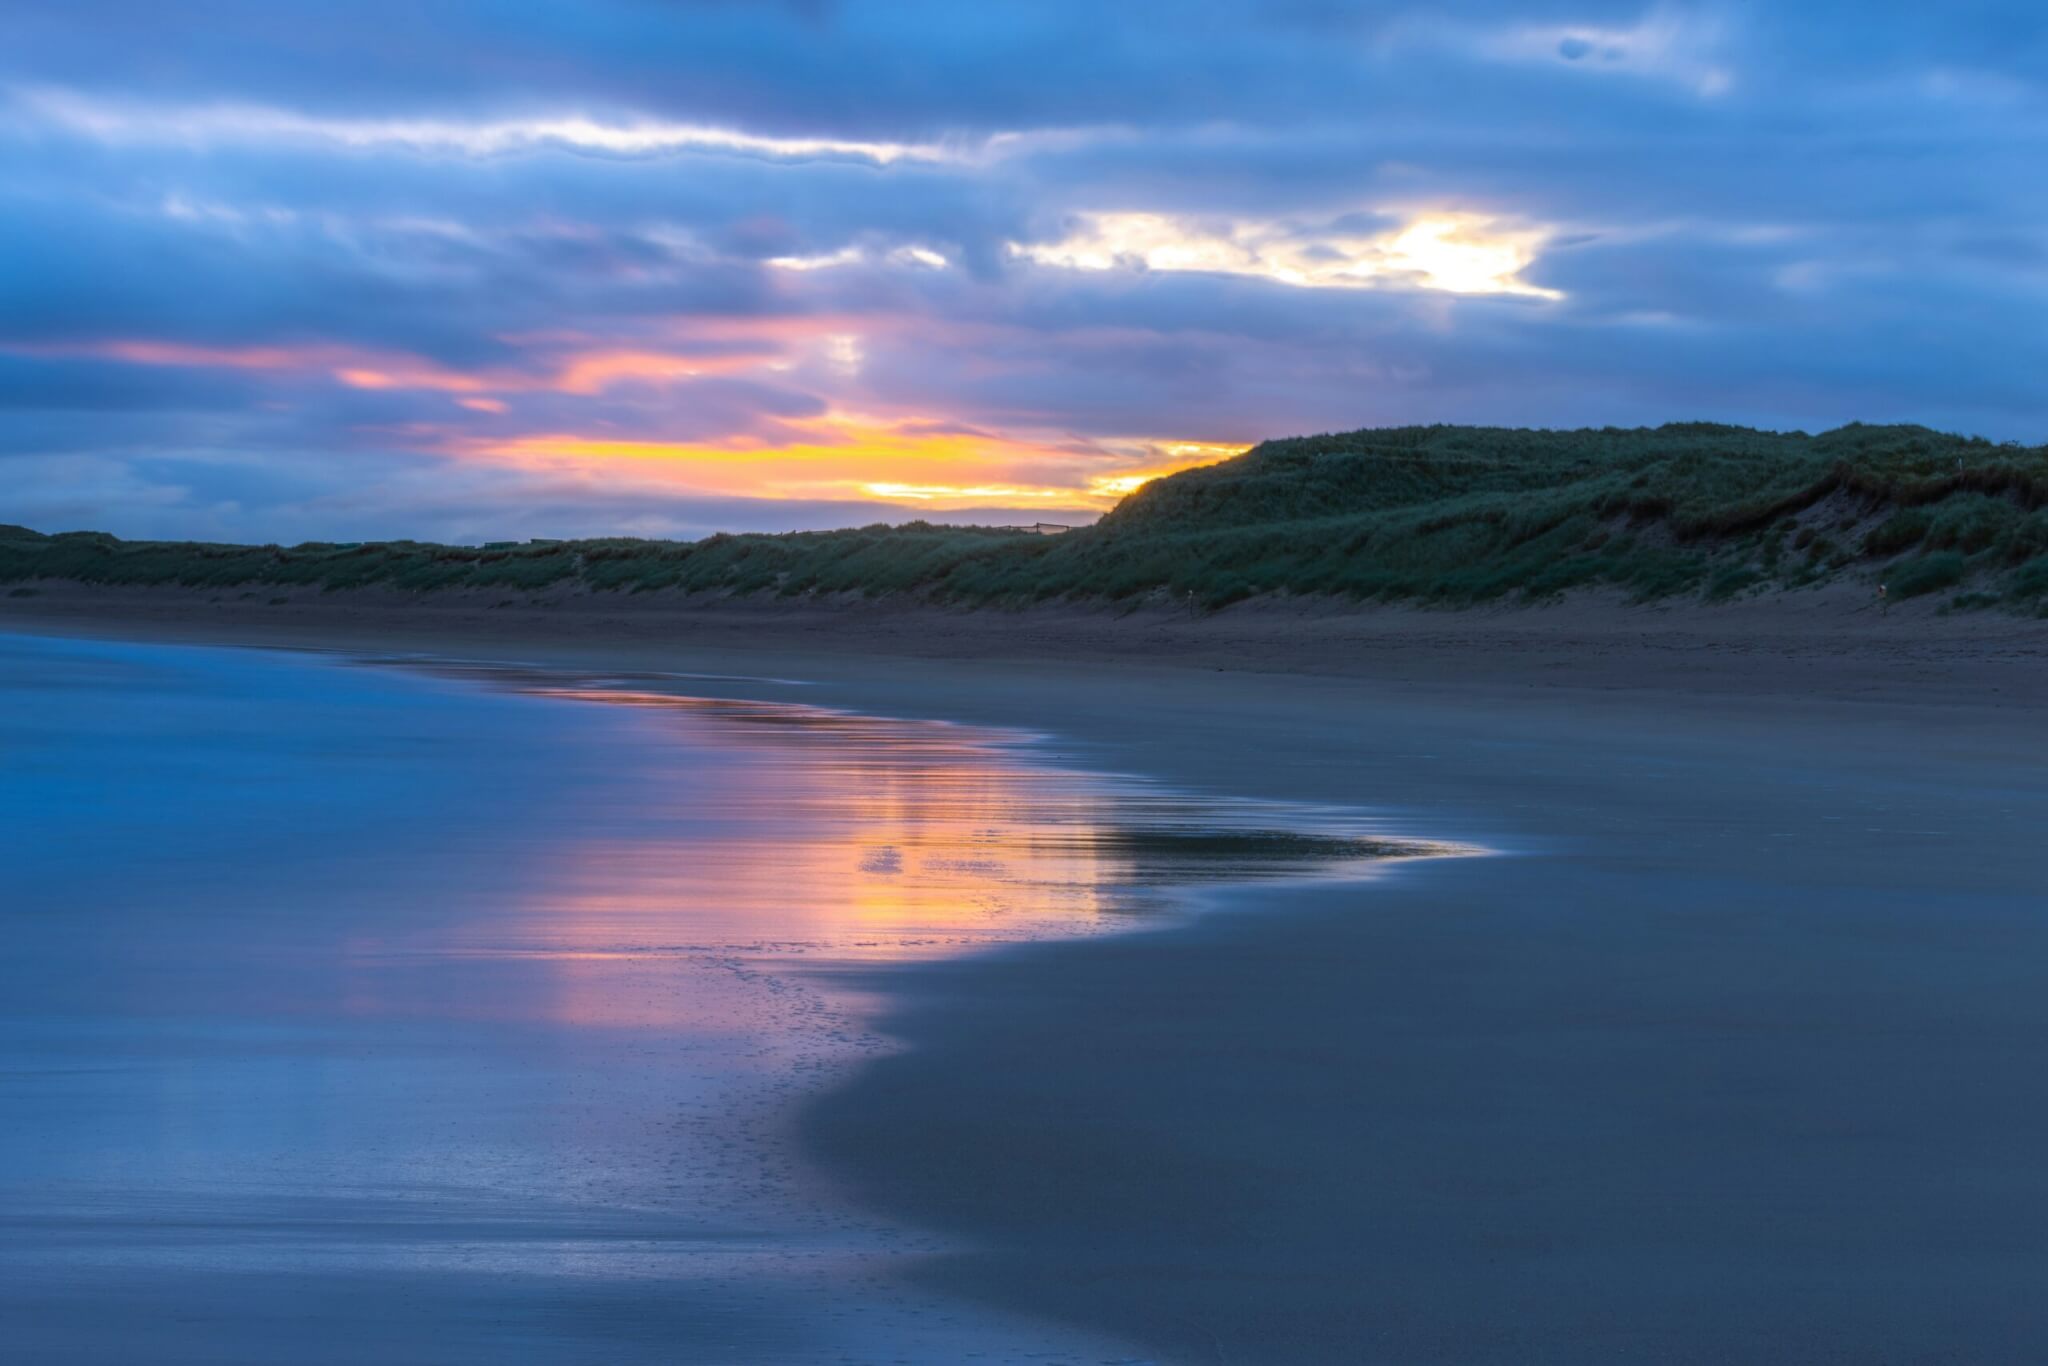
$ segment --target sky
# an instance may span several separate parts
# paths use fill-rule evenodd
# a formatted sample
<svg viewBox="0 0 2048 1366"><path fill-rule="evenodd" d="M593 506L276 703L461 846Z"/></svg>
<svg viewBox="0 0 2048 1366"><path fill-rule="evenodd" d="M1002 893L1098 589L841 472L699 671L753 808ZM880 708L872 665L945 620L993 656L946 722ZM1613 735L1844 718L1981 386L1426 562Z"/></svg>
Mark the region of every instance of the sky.
<svg viewBox="0 0 2048 1366"><path fill-rule="evenodd" d="M141 536L259 541L700 534L908 520L1085 522L1151 475L1223 458L1267 436L1429 422L1581 427L1714 419L1790 430L1898 420L2034 444L2048 427L2048 11L2032 3L1456 3L736 0L435 1L0 0L0 522Z"/></svg>

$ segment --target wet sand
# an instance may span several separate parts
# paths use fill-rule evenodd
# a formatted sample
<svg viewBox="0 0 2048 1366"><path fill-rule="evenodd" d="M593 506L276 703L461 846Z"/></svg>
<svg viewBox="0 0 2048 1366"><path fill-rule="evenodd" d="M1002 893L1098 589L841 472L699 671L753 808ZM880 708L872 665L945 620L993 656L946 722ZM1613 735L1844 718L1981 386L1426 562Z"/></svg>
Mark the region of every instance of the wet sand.
<svg viewBox="0 0 2048 1366"><path fill-rule="evenodd" d="M1060 754L1213 792L1392 809L1412 829L1504 849L1505 857L1434 863L1375 886L1266 889L1220 899L1197 921L1125 936L1010 948L954 962L844 971L887 1003L880 1025L904 1045L807 1109L800 1128L808 1158L875 1212L944 1234L949 1247L909 1271L925 1287L1135 1341L1166 1360L1212 1362L2001 1362L2048 1357L2035 1290L2047 1272L2048 1006L2038 969L2048 958L2048 672L2033 623L1908 620L1824 631L1688 619L1341 623L1325 657L1299 625L1285 649L1259 650L1260 629L1172 649L1172 625L1145 622L1146 656L1041 654L1046 625L1025 626L1027 649L976 626L956 635L665 624L630 630L555 628L537 610L478 629L301 619L257 638L358 646L438 640L467 652L669 669L770 668L820 678L820 695L845 706L1046 729ZM157 620L155 628L254 634L235 623Z"/></svg>
<svg viewBox="0 0 2048 1366"><path fill-rule="evenodd" d="M1175 915L1178 889L1301 876L1363 878L1419 849L1383 838L1361 813L1203 799L1153 782L1044 763L1028 735L848 713L803 702L804 686L770 678L671 679L0 634L0 934L0 1309L13 1359L47 1363L362 1361L441 1363L1093 1361L1132 1353L1111 1341L906 1287L893 1269L944 1245L926 1233L852 1211L791 1153L789 1109L882 1050L854 967L928 960L1034 939L1101 934Z"/></svg>
<svg viewBox="0 0 2048 1366"><path fill-rule="evenodd" d="M877 1207L979 1240L981 1252L927 1266L932 1283L1126 1332L1175 1360L1276 1362L1881 1362L2033 1360L2048 1353L2048 1325L2031 1290L2048 1271L2048 1181L2038 1156L2048 1135L2048 1011L2037 969L2048 957L2043 730L1880 711L1838 719L1747 708L1716 722L1570 706L1471 708L1321 697L1323 736L1303 733L1305 705L1278 728L1218 704L1204 743L1217 750L1256 735L1262 762L1307 792L1389 792L1519 852L1508 858L1437 865L1369 892L1265 892L1252 910L1121 941L1031 949L906 976L884 1028L912 1045L812 1112L808 1140Z"/></svg>

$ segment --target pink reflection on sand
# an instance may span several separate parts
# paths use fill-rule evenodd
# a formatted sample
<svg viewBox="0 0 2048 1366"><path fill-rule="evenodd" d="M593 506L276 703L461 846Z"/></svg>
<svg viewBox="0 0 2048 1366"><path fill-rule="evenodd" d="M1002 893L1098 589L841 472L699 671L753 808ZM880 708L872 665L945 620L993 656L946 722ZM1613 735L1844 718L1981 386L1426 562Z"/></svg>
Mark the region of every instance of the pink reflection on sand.
<svg viewBox="0 0 2048 1366"><path fill-rule="evenodd" d="M1369 842L1354 824L1300 835L1263 828L1301 814L1258 805L1233 809L1129 779L1064 769L1037 760L1021 737L938 722L892 720L791 704L679 696L628 678L566 682L516 670L442 668L535 696L640 711L616 782L582 798L553 834L506 853L523 869L513 899L419 939L364 953L359 964L383 963L384 986L352 994L358 1007L404 1009L389 977L408 956L436 961L434 1011L615 1029L685 1031L697 1038L774 1031L762 993L797 992L774 974L793 965L897 961L951 955L998 943L1097 933L1159 908L1173 888L1199 881L1306 875L1342 863L1361 876L1369 859L1443 850Z"/></svg>

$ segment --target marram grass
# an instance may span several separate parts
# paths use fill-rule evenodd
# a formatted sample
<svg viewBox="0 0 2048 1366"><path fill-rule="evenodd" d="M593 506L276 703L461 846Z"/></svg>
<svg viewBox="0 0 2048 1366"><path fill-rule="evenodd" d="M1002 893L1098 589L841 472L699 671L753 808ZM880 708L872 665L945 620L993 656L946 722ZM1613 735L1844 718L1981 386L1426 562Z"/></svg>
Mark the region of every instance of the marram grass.
<svg viewBox="0 0 2048 1366"><path fill-rule="evenodd" d="M918 523L811 533L720 535L693 542L605 539L477 549L403 541L282 547L122 540L93 531L51 535L0 526L0 584L48 580L249 590L278 588L535 591L573 584L606 592L686 591L773 595L905 595L961 605L1020 605L1051 600L1194 602L1207 609L1266 593L1455 606L1504 600L1540 603L1579 588L1615 588L1637 599L1729 599L1844 580L1885 585L1894 599L1958 589L1957 605L2048 611L2048 450L1953 436L1918 427L1854 425L1811 437L1702 423L1655 428L1541 431L1440 426L1382 429L1265 442L1237 459L1159 480L1132 494L1095 526L1053 537Z"/></svg>

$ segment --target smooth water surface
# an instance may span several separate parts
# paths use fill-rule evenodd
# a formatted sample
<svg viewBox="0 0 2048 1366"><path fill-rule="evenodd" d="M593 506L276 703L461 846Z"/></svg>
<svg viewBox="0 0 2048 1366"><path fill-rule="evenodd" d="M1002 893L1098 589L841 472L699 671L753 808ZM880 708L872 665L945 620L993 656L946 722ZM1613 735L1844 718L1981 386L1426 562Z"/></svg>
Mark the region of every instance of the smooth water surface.
<svg viewBox="0 0 2048 1366"><path fill-rule="evenodd" d="M508 670L398 668L292 654L0 637L0 1316L10 1348L37 1362L525 1362L1104 1359L1114 1346L907 1295L877 1274L929 1244L849 1214L794 1163L782 1126L792 1100L877 1048L858 997L833 987L832 965L952 954L1005 941L1096 932L1162 912L1178 887L1280 874L1364 874L1378 847L1356 814L1211 801L1037 761L1024 737L830 712L778 680L723 684L789 701L691 697L680 679L554 677Z"/></svg>

